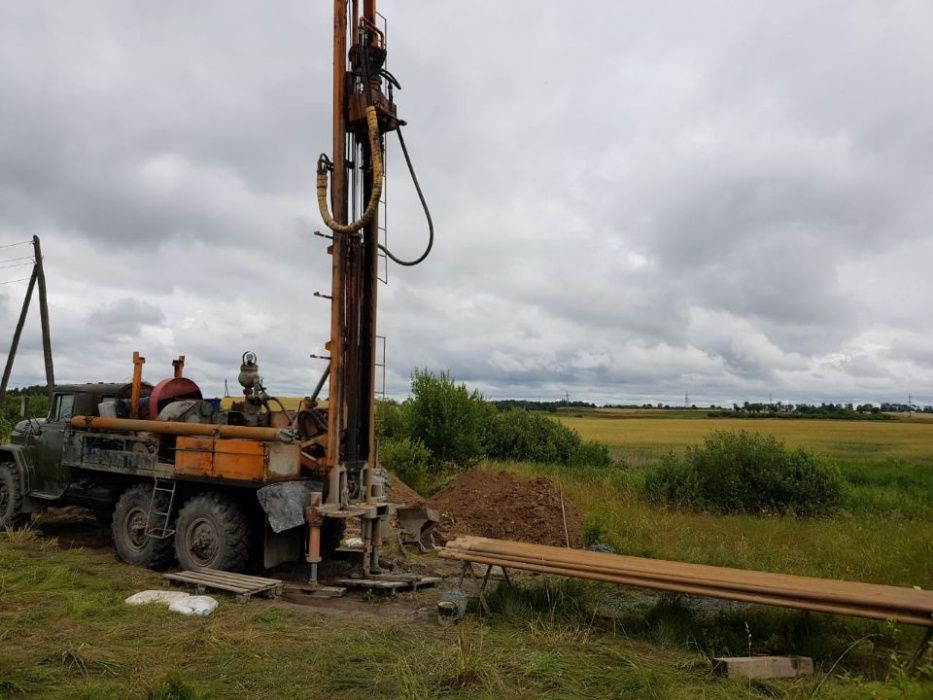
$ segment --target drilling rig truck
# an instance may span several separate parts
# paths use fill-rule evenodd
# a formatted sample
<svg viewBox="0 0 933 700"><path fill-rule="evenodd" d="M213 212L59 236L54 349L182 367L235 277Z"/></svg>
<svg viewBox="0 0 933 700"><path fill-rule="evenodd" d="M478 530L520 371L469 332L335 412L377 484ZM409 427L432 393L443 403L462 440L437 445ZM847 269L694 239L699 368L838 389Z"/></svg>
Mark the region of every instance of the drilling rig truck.
<svg viewBox="0 0 933 700"><path fill-rule="evenodd" d="M153 385L141 381L144 359L135 353L133 379L129 384L55 385L49 417L17 424L10 444L0 445L0 528L52 505L76 504L92 508L103 519L110 520L117 556L133 564L162 568L176 560L182 568L236 570L245 567L251 555L267 567L304 558L310 565L310 582L317 581L317 564L338 541L348 518L357 519L362 533L364 574L378 571L382 526L388 514L374 431L377 289L381 259L414 266L427 256L433 242L433 223L408 155L393 95L401 86L386 67L387 45L374 0L334 0L332 150L317 160L317 205L328 232L331 275L330 299L330 335L324 346L326 367L318 383L296 411L289 411L265 389L254 353L243 353L239 375L244 397L227 410L204 398L198 385L184 375L184 358L176 360L173 374ZM380 198L383 191L385 136L394 130L428 221L429 241L425 252L413 261L396 258L380 238ZM327 385L326 407L317 397Z"/></svg>

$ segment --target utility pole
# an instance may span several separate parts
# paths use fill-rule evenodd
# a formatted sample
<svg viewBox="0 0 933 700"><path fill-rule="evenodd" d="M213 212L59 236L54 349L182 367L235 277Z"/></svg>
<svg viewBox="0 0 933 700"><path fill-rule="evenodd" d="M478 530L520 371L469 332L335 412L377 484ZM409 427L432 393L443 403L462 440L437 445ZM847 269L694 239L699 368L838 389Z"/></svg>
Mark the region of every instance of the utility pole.
<svg viewBox="0 0 933 700"><path fill-rule="evenodd" d="M40 318L42 333L44 360L48 394L51 403L54 385L54 373L50 334L46 286L43 261L39 237L34 235L33 240L35 263L39 294Z"/></svg>
<svg viewBox="0 0 933 700"><path fill-rule="evenodd" d="M34 289L38 282L39 294L40 316L47 389L51 401L54 384L54 371L51 345L46 285L40 241L38 236L33 236L32 241L34 252L34 263L20 315L14 333L0 385L0 406L4 401L11 372Z"/></svg>

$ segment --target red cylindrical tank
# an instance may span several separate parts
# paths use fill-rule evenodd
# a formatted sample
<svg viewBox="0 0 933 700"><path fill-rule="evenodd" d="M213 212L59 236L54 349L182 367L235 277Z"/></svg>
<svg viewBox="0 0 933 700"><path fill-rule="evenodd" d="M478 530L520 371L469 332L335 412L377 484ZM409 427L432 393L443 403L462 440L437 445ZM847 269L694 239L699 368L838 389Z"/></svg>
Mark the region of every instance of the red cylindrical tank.
<svg viewBox="0 0 933 700"><path fill-rule="evenodd" d="M172 401L183 399L203 399L202 394L197 384L188 378L182 377L174 377L161 380L153 389L149 397L148 407L150 420L156 420L162 408Z"/></svg>

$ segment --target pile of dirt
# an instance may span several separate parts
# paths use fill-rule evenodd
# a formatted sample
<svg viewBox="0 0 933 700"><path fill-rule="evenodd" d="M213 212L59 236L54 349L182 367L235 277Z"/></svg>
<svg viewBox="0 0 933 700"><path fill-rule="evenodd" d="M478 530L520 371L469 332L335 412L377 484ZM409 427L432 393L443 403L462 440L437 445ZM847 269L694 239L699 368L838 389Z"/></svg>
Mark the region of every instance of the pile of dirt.
<svg viewBox="0 0 933 700"><path fill-rule="evenodd" d="M442 516L438 531L444 541L460 535L472 535L560 546L566 545L561 507L561 499L558 486L548 478L540 477L528 480L504 471L496 472L475 469L463 473L427 503ZM570 545L576 547L581 546L584 513L565 498L564 502Z"/></svg>
<svg viewBox="0 0 933 700"><path fill-rule="evenodd" d="M424 503L425 499L410 487L395 474L391 472L387 472L388 477L387 494L389 503L399 503L411 506L417 506Z"/></svg>

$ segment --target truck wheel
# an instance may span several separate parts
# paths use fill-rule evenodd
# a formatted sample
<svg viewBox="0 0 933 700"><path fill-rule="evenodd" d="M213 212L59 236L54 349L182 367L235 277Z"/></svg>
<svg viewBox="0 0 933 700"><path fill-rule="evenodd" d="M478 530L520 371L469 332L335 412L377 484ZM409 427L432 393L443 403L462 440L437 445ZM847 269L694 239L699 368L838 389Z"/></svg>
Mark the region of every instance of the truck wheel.
<svg viewBox="0 0 933 700"><path fill-rule="evenodd" d="M207 568L230 571L242 570L248 561L250 534L246 519L234 500L220 493L208 492L190 498L181 510L176 524L175 549L179 564L183 570L198 570Z"/></svg>
<svg viewBox="0 0 933 700"><path fill-rule="evenodd" d="M20 485L19 473L14 463L5 462L0 464L0 528L15 527L22 524L28 519L28 514L22 513L22 491Z"/></svg>
<svg viewBox="0 0 933 700"><path fill-rule="evenodd" d="M157 569L165 568L173 562L172 539L148 537L145 532L152 494L152 485L137 485L125 491L118 500L113 512L112 537L117 556L122 560L130 564ZM155 506L161 508L168 504L157 499Z"/></svg>

